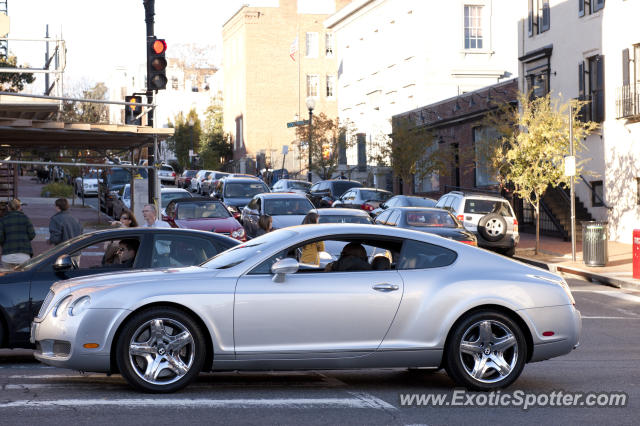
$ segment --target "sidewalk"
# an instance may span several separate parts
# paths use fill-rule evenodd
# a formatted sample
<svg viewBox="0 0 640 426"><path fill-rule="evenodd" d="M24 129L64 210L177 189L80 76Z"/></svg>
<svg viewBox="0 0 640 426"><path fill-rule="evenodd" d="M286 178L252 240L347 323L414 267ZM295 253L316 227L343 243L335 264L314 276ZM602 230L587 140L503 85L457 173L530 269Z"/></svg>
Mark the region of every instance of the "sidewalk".
<svg viewBox="0 0 640 426"><path fill-rule="evenodd" d="M612 286L640 290L640 279L632 278L632 245L612 241L608 241L608 261L605 267L589 266L584 264L582 256L582 241L576 241L576 262L572 261L571 241L566 241L556 238L540 236L540 252L534 256L535 244L535 234L520 233L520 240L515 257L526 262L540 266L553 272L563 272L581 276Z"/></svg>
<svg viewBox="0 0 640 426"><path fill-rule="evenodd" d="M53 246L47 242L49 235L49 223L50 219L56 212L54 204L56 198L44 198L39 195L44 185L37 182L36 178L31 176L19 176L18 197L21 201L23 206L22 210L29 218L33 224L36 232L36 236L32 243L35 256L49 249ZM74 217L80 222L84 229L84 233L93 231L102 227L107 227L111 219L102 213L100 219L100 223L98 223L99 218L97 210L88 206L82 208L82 200L77 198L75 199L76 206L72 206L72 199L68 199L70 207L69 212Z"/></svg>

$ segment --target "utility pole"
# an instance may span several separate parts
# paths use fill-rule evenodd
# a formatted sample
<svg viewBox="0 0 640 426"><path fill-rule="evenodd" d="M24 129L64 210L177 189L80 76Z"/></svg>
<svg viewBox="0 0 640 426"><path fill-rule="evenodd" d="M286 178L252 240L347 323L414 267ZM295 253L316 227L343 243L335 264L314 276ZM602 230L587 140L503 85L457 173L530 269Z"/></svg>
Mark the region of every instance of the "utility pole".
<svg viewBox="0 0 640 426"><path fill-rule="evenodd" d="M154 143L153 148L150 147L148 151L151 153L147 156L153 163L148 165L155 167L148 169L149 173L149 202L154 204L159 208L160 203L159 196L159 185L156 166L157 144L157 135L154 135ZM146 55L150 54L147 44L149 38L154 36L154 26L155 4L155 0L143 0L143 4L145 9L146 36L145 45ZM147 114L148 125L153 128L154 126L156 108L154 106L152 114ZM146 95L148 104L154 104L154 100L153 91L147 88ZM149 59L147 56L147 62Z"/></svg>
<svg viewBox="0 0 640 426"><path fill-rule="evenodd" d="M574 176L574 172L570 177L570 205L571 227L571 237L572 257L572 261L576 263L576 241L575 230L576 226L575 221L575 199ZM573 140L573 108L570 103L569 112L569 125L570 151L570 155L573 159L575 165L574 141Z"/></svg>

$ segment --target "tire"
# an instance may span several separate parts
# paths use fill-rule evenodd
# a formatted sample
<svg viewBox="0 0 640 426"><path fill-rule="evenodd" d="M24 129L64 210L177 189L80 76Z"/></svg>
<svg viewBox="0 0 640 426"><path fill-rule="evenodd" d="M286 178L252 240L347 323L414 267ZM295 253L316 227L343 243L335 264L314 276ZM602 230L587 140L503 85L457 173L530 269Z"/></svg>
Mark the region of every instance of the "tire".
<svg viewBox="0 0 640 426"><path fill-rule="evenodd" d="M183 388L196 378L203 366L205 358L205 339L200 329L192 317L177 309L168 307L155 307L136 314L125 323L116 345L116 359L119 370L127 382L136 389L152 393L171 393ZM183 336L177 340L176 336Z"/></svg>
<svg viewBox="0 0 640 426"><path fill-rule="evenodd" d="M507 230L507 224L505 219L501 215L494 213L490 213L480 218L477 228L480 235L488 241L495 242L502 240L506 236Z"/></svg>
<svg viewBox="0 0 640 426"><path fill-rule="evenodd" d="M515 254L515 246L510 248L504 249L501 252L502 254L508 257L513 257Z"/></svg>
<svg viewBox="0 0 640 426"><path fill-rule="evenodd" d="M526 340L520 327L510 318L504 314L492 311L480 311L470 315L457 323L446 344L444 365L447 372L457 385L462 386L470 390L489 391L508 386L514 382L520 375L526 362L527 348Z"/></svg>

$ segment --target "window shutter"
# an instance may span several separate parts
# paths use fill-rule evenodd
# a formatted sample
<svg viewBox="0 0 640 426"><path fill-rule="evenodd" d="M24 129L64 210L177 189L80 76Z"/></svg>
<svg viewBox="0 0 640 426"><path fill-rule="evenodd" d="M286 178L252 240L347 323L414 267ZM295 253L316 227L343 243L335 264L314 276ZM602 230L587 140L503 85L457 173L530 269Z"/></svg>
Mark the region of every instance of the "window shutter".
<svg viewBox="0 0 640 426"><path fill-rule="evenodd" d="M597 68L597 80L596 82L598 91L597 94L597 104L596 106L597 110L596 114L597 122L603 122L605 118L605 101L604 94L605 96L604 73L604 55L599 55L596 62Z"/></svg>
<svg viewBox="0 0 640 426"><path fill-rule="evenodd" d="M628 86L630 83L630 64L629 49L627 48L622 50L622 82L623 86Z"/></svg>
<svg viewBox="0 0 640 426"><path fill-rule="evenodd" d="M536 1L534 0L529 0L528 3L528 34L529 36L533 36L533 22L534 18L533 9L533 1Z"/></svg>
<svg viewBox="0 0 640 426"><path fill-rule="evenodd" d="M549 1L547 0L543 0L542 3L542 24L541 31L546 31L550 29L550 12Z"/></svg>
<svg viewBox="0 0 640 426"><path fill-rule="evenodd" d="M604 7L605 0L592 0L590 1L595 1L595 3L593 6L593 12L603 9Z"/></svg>
<svg viewBox="0 0 640 426"><path fill-rule="evenodd" d="M578 0L578 16L581 17L585 15L585 0Z"/></svg>
<svg viewBox="0 0 640 426"><path fill-rule="evenodd" d="M579 77L578 75L579 93L579 99L584 101L585 97L585 65L582 61L579 65L579 71L578 69Z"/></svg>

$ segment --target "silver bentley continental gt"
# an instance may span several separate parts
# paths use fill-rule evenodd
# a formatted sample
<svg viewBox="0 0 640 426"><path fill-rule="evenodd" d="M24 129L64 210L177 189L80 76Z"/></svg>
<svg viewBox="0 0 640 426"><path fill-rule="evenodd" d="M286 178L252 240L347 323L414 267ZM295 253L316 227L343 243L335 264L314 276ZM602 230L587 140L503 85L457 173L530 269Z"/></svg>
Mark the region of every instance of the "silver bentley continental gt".
<svg viewBox="0 0 640 426"><path fill-rule="evenodd" d="M298 226L275 231L225 251L197 267L99 275L55 283L32 324L31 339L37 346L35 357L48 365L93 372L121 373L130 385L145 392L173 392L189 384L202 371L421 367L444 368L456 383L469 389L486 391L511 385L521 373L525 364L567 354L578 345L582 319L564 278L487 251L431 234L376 225L323 224ZM328 264L320 261L324 246L337 242L345 243L340 256ZM369 259L363 246L374 246L378 255Z"/></svg>

